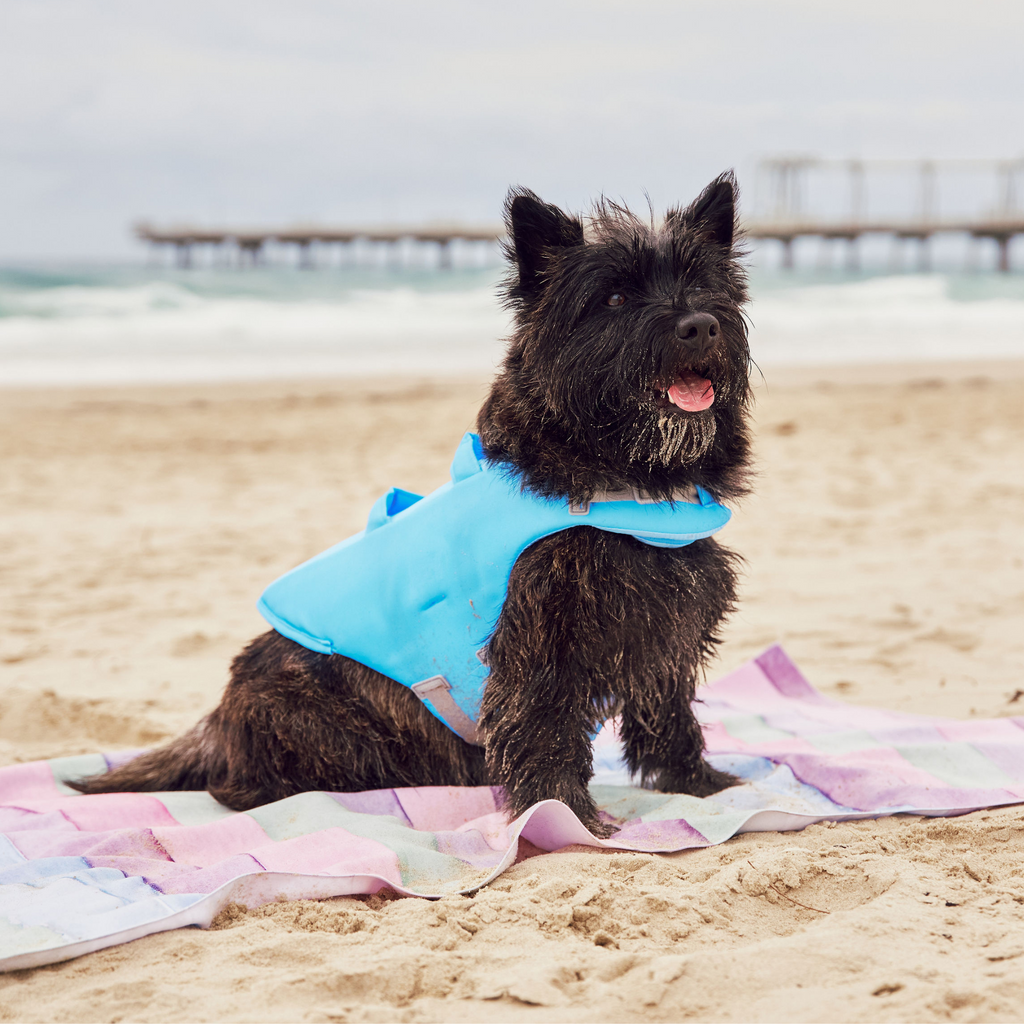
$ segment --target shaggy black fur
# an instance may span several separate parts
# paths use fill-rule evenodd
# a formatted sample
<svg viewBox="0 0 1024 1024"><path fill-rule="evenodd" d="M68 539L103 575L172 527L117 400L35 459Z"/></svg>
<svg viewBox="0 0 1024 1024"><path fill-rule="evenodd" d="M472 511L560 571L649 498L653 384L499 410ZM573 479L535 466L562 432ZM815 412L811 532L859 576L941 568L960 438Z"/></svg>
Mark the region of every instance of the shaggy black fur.
<svg viewBox="0 0 1024 1024"><path fill-rule="evenodd" d="M561 799L598 835L610 834L587 789L592 770L589 734L607 713L619 711L628 763L647 784L666 791L706 796L734 782L704 762L702 736L691 709L697 683L735 596L734 557L712 539L669 550L585 526L552 535L527 549L514 566L504 607L488 648L491 670L482 707L483 748L464 743L431 714L410 690L345 657L316 654L271 631L257 638L233 661L231 678L220 706L186 735L109 773L75 784L81 792L206 788L227 806L241 810L306 790L354 791L395 786L500 784L513 817L540 799ZM689 208L670 210L661 226L641 221L620 205L600 203L586 224L522 189L512 190L506 206L511 266L506 295L516 320L507 358L479 415L478 427L488 458L515 466L527 487L544 495L585 502L601 490L635 487L659 499L697 483L722 500L744 494L749 445L744 419L749 401L745 279L734 246L735 183L723 174ZM707 410L687 413L667 400L667 389L687 370L712 381L715 399Z"/></svg>

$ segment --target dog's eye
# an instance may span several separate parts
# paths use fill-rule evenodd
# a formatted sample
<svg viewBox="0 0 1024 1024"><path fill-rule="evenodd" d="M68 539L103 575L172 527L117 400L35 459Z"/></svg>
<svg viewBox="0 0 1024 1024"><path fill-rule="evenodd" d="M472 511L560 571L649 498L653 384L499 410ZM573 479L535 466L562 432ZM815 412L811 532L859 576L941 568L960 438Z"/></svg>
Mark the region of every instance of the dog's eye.
<svg viewBox="0 0 1024 1024"><path fill-rule="evenodd" d="M624 294L617 292L611 294L606 300L606 305L613 307L617 307L625 304L626 298Z"/></svg>

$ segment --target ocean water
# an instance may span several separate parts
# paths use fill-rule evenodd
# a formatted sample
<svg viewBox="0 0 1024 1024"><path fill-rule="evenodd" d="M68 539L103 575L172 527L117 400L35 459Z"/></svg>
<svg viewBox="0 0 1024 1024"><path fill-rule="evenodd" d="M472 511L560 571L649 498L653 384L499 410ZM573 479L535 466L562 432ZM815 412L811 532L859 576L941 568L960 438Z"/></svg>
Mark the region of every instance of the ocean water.
<svg viewBox="0 0 1024 1024"><path fill-rule="evenodd" d="M353 267L311 270L292 268L174 270L136 266L0 267L0 386L204 381L359 374L476 375L490 371L499 361L509 320L497 297L501 269L409 270ZM760 366L1024 358L1024 275L985 273L862 274L765 271L752 267L751 348Z"/></svg>

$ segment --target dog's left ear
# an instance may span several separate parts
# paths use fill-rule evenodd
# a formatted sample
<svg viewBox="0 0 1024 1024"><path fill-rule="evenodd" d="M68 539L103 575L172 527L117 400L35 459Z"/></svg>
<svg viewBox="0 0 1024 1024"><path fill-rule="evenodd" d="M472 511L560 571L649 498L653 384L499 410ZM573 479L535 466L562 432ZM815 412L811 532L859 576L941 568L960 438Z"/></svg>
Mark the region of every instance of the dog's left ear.
<svg viewBox="0 0 1024 1024"><path fill-rule="evenodd" d="M700 231L711 241L728 248L732 247L735 231L736 183L734 173L730 171L721 175L709 184L695 201L683 214L683 219L693 227Z"/></svg>
<svg viewBox="0 0 1024 1024"><path fill-rule="evenodd" d="M510 244L508 250L518 270L518 295L530 298L542 289L546 265L557 249L583 244L583 222L566 214L556 206L544 202L529 189L516 188L509 191L505 206L506 222Z"/></svg>

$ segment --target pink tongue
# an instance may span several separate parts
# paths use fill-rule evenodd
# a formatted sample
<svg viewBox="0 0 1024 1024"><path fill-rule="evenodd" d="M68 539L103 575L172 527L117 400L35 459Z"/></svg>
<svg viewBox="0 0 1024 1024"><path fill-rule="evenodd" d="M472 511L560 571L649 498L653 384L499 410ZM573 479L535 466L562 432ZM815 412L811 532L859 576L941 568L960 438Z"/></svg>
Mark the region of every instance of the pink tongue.
<svg viewBox="0 0 1024 1024"><path fill-rule="evenodd" d="M709 408L714 402L714 392L713 387L709 381L692 372L688 371L680 376L667 392L670 401L678 407L686 411L696 412Z"/></svg>

